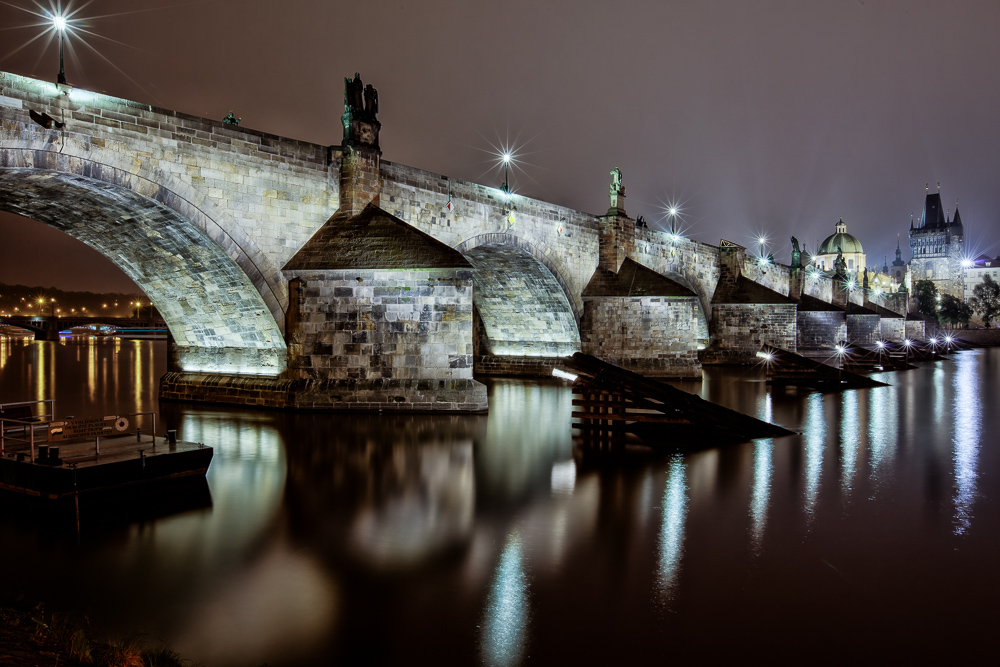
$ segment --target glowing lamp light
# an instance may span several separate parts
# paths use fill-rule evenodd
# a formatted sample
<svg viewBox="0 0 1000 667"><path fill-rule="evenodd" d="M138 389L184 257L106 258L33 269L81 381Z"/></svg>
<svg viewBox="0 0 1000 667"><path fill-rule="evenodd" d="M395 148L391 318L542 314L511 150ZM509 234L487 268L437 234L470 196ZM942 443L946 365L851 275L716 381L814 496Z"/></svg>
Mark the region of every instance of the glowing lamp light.
<svg viewBox="0 0 1000 667"><path fill-rule="evenodd" d="M578 376L561 370L557 368L553 368L552 373L553 376L573 382L577 380Z"/></svg>
<svg viewBox="0 0 1000 667"><path fill-rule="evenodd" d="M931 345L936 345L937 343L938 342L936 337L932 337L929 341Z"/></svg>
<svg viewBox="0 0 1000 667"><path fill-rule="evenodd" d="M768 362L773 360L774 356L771 352L759 351L756 353L756 357Z"/></svg>
<svg viewBox="0 0 1000 667"><path fill-rule="evenodd" d="M952 336L945 336L944 341L949 344L953 342L953 340L954 340Z"/></svg>
<svg viewBox="0 0 1000 667"><path fill-rule="evenodd" d="M971 259L967 259L967 258L962 260L961 264L963 268L968 268L973 267L974 263Z"/></svg>
<svg viewBox="0 0 1000 667"><path fill-rule="evenodd" d="M846 352L846 348L843 346L839 344L835 346L835 352L840 355L844 354Z"/></svg>
<svg viewBox="0 0 1000 667"><path fill-rule="evenodd" d="M678 209L675 207L671 207L668 211L671 216L676 216L678 213Z"/></svg>
<svg viewBox="0 0 1000 667"><path fill-rule="evenodd" d="M64 16L58 15L53 15L52 20L53 27L57 30L61 31L65 31L67 27L67 22Z"/></svg>
<svg viewBox="0 0 1000 667"><path fill-rule="evenodd" d="M505 164L509 164L511 160L511 154L509 153L505 153L502 155L502 159Z"/></svg>
<svg viewBox="0 0 1000 667"><path fill-rule="evenodd" d="M909 339L905 339L903 342L904 346L909 347L913 344L911 340Z"/></svg>
<svg viewBox="0 0 1000 667"><path fill-rule="evenodd" d="M885 347L885 343L882 341L877 341L876 344L879 349L884 349Z"/></svg>

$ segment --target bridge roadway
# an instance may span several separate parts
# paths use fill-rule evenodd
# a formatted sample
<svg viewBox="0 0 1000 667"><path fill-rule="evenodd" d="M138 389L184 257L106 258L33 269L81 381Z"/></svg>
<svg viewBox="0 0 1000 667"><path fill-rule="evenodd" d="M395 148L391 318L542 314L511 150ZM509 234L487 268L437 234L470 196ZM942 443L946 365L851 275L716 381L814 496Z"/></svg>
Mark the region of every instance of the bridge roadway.
<svg viewBox="0 0 1000 667"><path fill-rule="evenodd" d="M346 175L354 172L352 147L308 143L83 90L62 90L47 82L0 71L0 208L54 226L100 251L134 280L160 312L174 339L172 357L185 373L290 377L286 322L297 306L290 302L289 278L281 270L344 204ZM516 356L538 355L541 348L600 353L601 326L586 318L586 290L597 274L602 248L629 259L692 292L699 306L666 328L686 332L673 337L651 320L649 300L637 305L628 337L640 338L654 331L669 345L707 347L725 342L728 332L712 330L713 300L724 269L719 247L636 226L622 211L618 219L586 213L383 160L374 158L380 209L463 254L473 266L477 353ZM793 289L793 271L780 265L761 266L742 253L735 270L746 279L784 296ZM828 302L835 297L833 280L822 274L806 279L799 290ZM42 127L28 117L31 110L48 114L65 126ZM331 140L343 130L339 110L330 110ZM454 371L451 377L471 377L471 368Z"/></svg>

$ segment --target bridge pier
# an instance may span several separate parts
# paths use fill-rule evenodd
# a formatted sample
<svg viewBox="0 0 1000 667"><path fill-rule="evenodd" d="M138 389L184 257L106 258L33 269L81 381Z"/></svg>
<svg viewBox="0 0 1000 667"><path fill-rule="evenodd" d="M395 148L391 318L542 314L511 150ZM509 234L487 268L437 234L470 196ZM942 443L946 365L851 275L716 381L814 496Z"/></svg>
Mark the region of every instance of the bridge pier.
<svg viewBox="0 0 1000 667"><path fill-rule="evenodd" d="M710 324L711 344L701 355L701 363L728 364L748 364L756 362L756 354L764 344L794 352L797 344L797 305L794 300L744 276L743 267L746 261L746 248L724 240L720 249L721 274L712 301L712 318Z"/></svg>

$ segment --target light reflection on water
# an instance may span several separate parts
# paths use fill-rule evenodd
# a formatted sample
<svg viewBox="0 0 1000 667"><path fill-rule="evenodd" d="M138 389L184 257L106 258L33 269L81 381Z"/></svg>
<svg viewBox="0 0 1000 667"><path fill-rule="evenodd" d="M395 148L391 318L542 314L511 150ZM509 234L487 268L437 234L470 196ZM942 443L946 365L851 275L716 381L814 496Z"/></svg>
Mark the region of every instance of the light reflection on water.
<svg viewBox="0 0 1000 667"><path fill-rule="evenodd" d="M824 459L825 444L827 436L823 395L818 393L813 393L806 400L806 417L803 437L806 456L806 484L804 509L811 522L814 517L816 505L818 499Z"/></svg>
<svg viewBox="0 0 1000 667"><path fill-rule="evenodd" d="M755 554L759 554L762 548L767 518L767 514L770 497L772 469L773 439L755 441L754 474L751 505L752 529L751 549Z"/></svg>
<svg viewBox="0 0 1000 667"><path fill-rule="evenodd" d="M508 537L492 580L483 625L482 651L485 663L492 666L507 667L520 664L523 654L529 618L528 601L528 582L524 569L521 539L515 530Z"/></svg>
<svg viewBox="0 0 1000 667"><path fill-rule="evenodd" d="M895 453L897 441L898 405L899 398L897 388L893 386L871 389L868 394L869 399L868 440L871 452L870 464L872 480L878 480L883 467L889 467L888 463ZM881 375L882 381L892 381L887 375Z"/></svg>
<svg viewBox="0 0 1000 667"><path fill-rule="evenodd" d="M981 437L983 401L979 394L980 389L977 371L980 353L976 351L961 355L957 358L953 381L955 391L952 411L954 415L954 437L955 495L955 533L961 535L968 532L972 522L978 474L978 457Z"/></svg>
<svg viewBox="0 0 1000 667"><path fill-rule="evenodd" d="M662 502L662 518L659 542L660 555L658 581L662 599L668 602L673 598L674 592L680 573L680 568L683 552L684 528L687 511L686 467L682 455L678 454L672 457L670 461L667 480Z"/></svg>
<svg viewBox="0 0 1000 667"><path fill-rule="evenodd" d="M619 659L643 663L664 659L745 658L744 647L782 626L781 649L807 649L819 641L831 655L860 655L889 641L901 657L920 657L905 640L919 623L934 624L925 642L949 644L963 623L947 610L977 606L1000 592L992 576L992 554L998 553L998 458L982 435L1000 431L993 385L1000 349L968 353L906 373L881 375L892 387L839 393L774 392L744 369L708 369L709 383L678 383L735 409L780 423L801 434L649 460L628 451L602 460L574 449L569 421L572 393L560 382L500 380L490 382L490 416L392 415L304 415L160 404L160 429L177 428L182 438L215 446L206 503L120 522L88 515L79 549L70 537L17 519L10 510L0 515L0 567L20 574L0 581L0 597L26 592L53 607L85 609L100 634L145 630L195 660L212 665L406 663L430 655L437 664L604 664ZM154 408L156 380L165 369L164 345L148 341L16 342L0 340L0 402L54 392L59 412L86 415ZM898 614L901 627L880 625L880 633L854 632Z"/></svg>
<svg viewBox="0 0 1000 667"><path fill-rule="evenodd" d="M857 467L858 452L861 448L863 435L860 426L858 413L859 401L859 392L855 391L843 392L841 402L842 415L840 427L841 468L841 483L844 501L850 499Z"/></svg>

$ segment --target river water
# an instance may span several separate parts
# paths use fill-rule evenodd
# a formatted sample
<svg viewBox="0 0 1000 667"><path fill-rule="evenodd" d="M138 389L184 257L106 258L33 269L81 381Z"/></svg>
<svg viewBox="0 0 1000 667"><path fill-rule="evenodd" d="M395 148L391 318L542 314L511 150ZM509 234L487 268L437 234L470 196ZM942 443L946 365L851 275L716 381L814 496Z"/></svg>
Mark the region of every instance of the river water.
<svg viewBox="0 0 1000 667"><path fill-rule="evenodd" d="M178 490L175 497L120 508L82 504L80 534L65 520L0 496L0 596L43 600L49 608L85 612L99 637L142 632L206 666L344 664L580 664L727 661L818 663L973 659L993 649L1000 589L1000 453L1000 349L966 351L917 370L880 376L892 386L832 394L769 390L755 368L710 369L704 381L677 383L682 389L797 431L798 435L679 455L601 459L574 454L570 389L560 381L492 380L489 416L420 416L291 414L157 403L157 379L165 370L165 342L65 339L57 343L0 339L0 401L55 398L57 415L89 416L159 409L159 428L216 448L206 485Z"/></svg>

